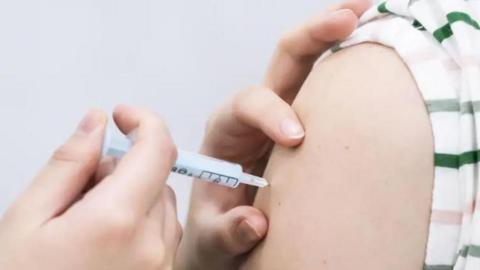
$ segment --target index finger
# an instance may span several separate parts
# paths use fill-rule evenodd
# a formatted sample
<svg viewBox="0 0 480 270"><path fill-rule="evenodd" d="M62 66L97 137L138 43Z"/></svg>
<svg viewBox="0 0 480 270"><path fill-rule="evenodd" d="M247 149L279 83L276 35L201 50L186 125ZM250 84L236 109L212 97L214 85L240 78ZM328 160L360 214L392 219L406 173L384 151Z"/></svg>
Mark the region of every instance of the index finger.
<svg viewBox="0 0 480 270"><path fill-rule="evenodd" d="M265 77L264 83L266 87L272 89L281 97L288 102L292 102L298 91L305 80L317 58L337 41L347 38L353 31L357 25L358 18L370 5L370 0L349 0L331 7L306 23L304 25L285 34L279 43L271 61Z"/></svg>
<svg viewBox="0 0 480 270"><path fill-rule="evenodd" d="M104 201L110 201L122 208L131 210L135 212L144 214L148 212L158 199L164 187L171 170L176 160L176 148L166 127L157 115L144 109L135 108L124 106L118 106L114 112L114 119L117 125L124 134L129 134L134 144L127 154L121 159L113 173L101 182L97 188L103 198L107 197Z"/></svg>

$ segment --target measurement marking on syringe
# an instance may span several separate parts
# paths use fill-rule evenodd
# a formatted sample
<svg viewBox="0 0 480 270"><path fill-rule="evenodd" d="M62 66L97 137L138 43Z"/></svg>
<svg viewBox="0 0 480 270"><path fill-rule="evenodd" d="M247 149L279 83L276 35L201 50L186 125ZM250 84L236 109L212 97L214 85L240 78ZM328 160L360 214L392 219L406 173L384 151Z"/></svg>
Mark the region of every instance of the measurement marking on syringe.
<svg viewBox="0 0 480 270"><path fill-rule="evenodd" d="M200 178L204 179L208 179L212 181L214 183L226 183L226 184L235 186L240 181L236 178L218 174L208 171L202 171L200 175ZM229 183L233 180L233 184Z"/></svg>
<svg viewBox="0 0 480 270"><path fill-rule="evenodd" d="M179 150L177 159L171 171L178 174L203 180L232 188L236 188L242 183L248 185L260 187L268 186L267 180L244 172L241 165L217 159L199 154ZM102 152L106 156L111 156L117 159L121 159L132 147L133 143L130 139L123 135L115 136L110 132L106 132Z"/></svg>

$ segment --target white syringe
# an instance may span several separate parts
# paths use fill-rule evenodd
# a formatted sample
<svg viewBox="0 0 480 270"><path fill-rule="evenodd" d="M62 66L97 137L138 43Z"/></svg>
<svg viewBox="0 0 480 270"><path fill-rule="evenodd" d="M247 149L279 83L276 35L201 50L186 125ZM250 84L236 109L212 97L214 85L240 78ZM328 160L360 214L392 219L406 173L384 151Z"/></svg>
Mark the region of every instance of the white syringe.
<svg viewBox="0 0 480 270"><path fill-rule="evenodd" d="M238 187L240 183L259 187L264 187L268 186L268 182L263 178L246 173L244 173L241 165L190 152L179 150L175 165L172 169L172 172L200 179L232 188ZM132 146L132 141L127 137L123 135L118 135L108 131L105 136L103 147L103 155L118 158L123 157L129 150Z"/></svg>

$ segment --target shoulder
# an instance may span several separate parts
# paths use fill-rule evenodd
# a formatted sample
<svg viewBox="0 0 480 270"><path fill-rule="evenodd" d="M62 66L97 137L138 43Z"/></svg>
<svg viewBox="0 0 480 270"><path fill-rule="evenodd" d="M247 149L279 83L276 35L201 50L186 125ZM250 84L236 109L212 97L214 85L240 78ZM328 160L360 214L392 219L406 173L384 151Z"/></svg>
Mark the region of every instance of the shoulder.
<svg viewBox="0 0 480 270"><path fill-rule="evenodd" d="M423 145L426 152L433 153L433 141L429 118L423 99L415 81L406 65L393 49L375 43L365 43L344 49L319 62L311 72L295 101L293 106L304 121L308 122L315 126L320 117L325 121L339 124L344 122L347 130L362 134L371 139L376 141L379 147L385 141L392 142L397 140L403 148L405 140L409 140L412 146L419 144Z"/></svg>
<svg viewBox="0 0 480 270"><path fill-rule="evenodd" d="M302 88L293 105L306 129L306 138L300 150L307 157L312 167L318 166L318 160L322 160L331 165L324 167L323 175L344 182L332 184L355 187L350 191L344 191L352 196L359 191L373 196L362 198L367 205L383 204L397 210L390 220L382 207L370 208L371 213L378 213L385 225L397 219L396 215L405 214L404 218L416 216L412 223L416 223L423 229L428 218L433 182L433 137L429 117L419 90L409 70L393 49L377 44L367 43L345 49L325 59L314 68ZM415 204L414 208L407 207L405 200Z"/></svg>
<svg viewBox="0 0 480 270"><path fill-rule="evenodd" d="M361 264L370 269L420 269L423 263L428 227L433 178L433 145L429 120L414 80L405 66L393 50L374 44L365 44L345 49L324 60L314 68L299 93L293 105L306 130L306 136L301 146L295 149L289 149L278 146L274 148L264 175L271 182L270 189L259 190L254 204L267 214L271 225L267 237L261 246L255 250L247 265L260 265L270 269L285 268L305 268L326 269L326 261L331 269L352 269ZM290 237L293 230L296 237Z"/></svg>
<svg viewBox="0 0 480 270"><path fill-rule="evenodd" d="M409 70L394 50L377 44L364 44L345 49L320 62L312 71L293 105L306 129L306 137L304 143L299 150L304 165L315 173L311 173L324 183L317 189L342 190L343 199L348 198L346 202L339 202L334 199L322 202L354 210L350 213L362 229L375 223L375 229L362 231L383 247L382 260L388 261L400 253L409 254L410 260L403 265L413 265L422 261L426 242L433 184L433 138L429 117L419 90ZM393 247L383 242L392 232L399 246ZM351 242L357 244L365 239L359 237ZM402 269L414 269L406 267Z"/></svg>

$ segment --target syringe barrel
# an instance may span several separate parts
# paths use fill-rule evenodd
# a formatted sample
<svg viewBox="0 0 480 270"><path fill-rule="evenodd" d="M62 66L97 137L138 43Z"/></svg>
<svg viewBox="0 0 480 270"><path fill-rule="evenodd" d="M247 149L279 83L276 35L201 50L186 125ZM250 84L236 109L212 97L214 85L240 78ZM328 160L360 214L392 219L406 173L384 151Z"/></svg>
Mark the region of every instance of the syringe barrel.
<svg viewBox="0 0 480 270"><path fill-rule="evenodd" d="M186 151L178 150L178 155L175 165L172 169L172 172L196 178L232 188L236 188L240 183L240 178L243 172L242 168L240 165ZM122 135L114 136L111 132L107 132L105 136L103 148L103 155L119 158L123 157L130 149L132 147L132 143L130 139Z"/></svg>
<svg viewBox="0 0 480 270"><path fill-rule="evenodd" d="M198 178L210 182L233 188L237 188L240 183L240 178L243 172L240 165L216 159L190 152L179 150L178 153L178 157L175 165L172 171L181 174Z"/></svg>

